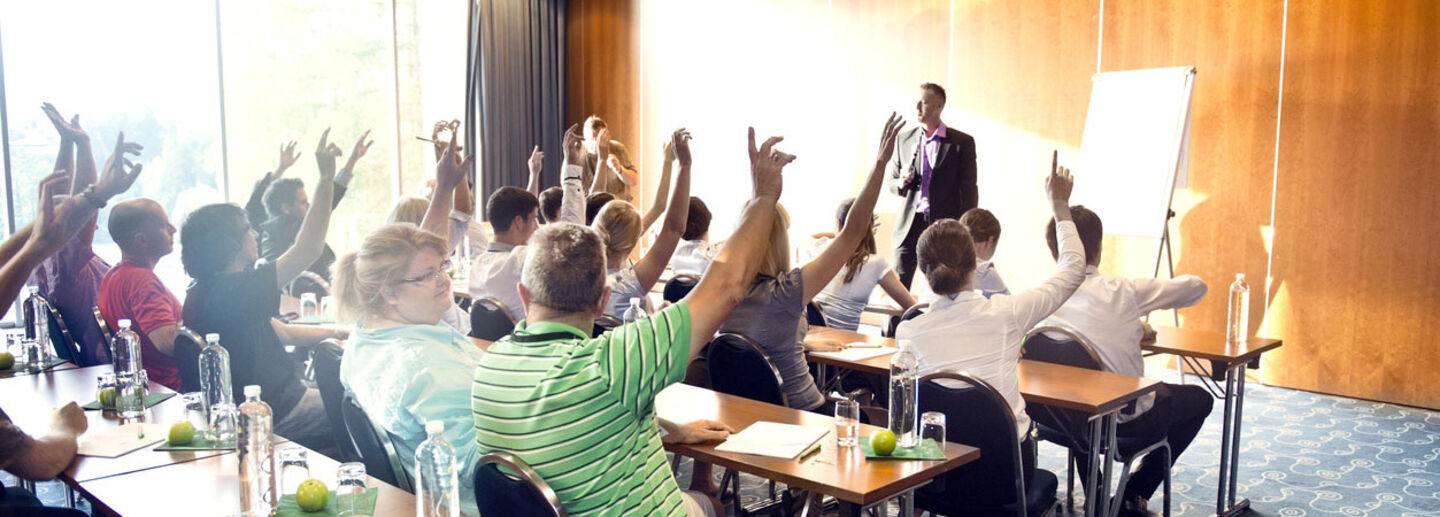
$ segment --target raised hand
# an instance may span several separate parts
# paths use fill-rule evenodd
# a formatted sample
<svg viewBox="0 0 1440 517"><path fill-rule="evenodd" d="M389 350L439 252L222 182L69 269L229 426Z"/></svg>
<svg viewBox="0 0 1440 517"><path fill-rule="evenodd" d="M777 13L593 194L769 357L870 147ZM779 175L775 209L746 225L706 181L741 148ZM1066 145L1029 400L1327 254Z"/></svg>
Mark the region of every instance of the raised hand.
<svg viewBox="0 0 1440 517"><path fill-rule="evenodd" d="M76 142L87 141L89 140L88 134L80 127L78 114L73 117L70 122L66 122L64 118L52 104L46 102L42 104L42 110L55 128L62 138Z"/></svg>
<svg viewBox="0 0 1440 517"><path fill-rule="evenodd" d="M344 169L353 173L354 167L358 160L366 154L375 141L371 140L367 141L372 130L366 130L358 139L352 148L352 152Z"/></svg>
<svg viewBox="0 0 1440 517"><path fill-rule="evenodd" d="M566 165L570 165L584 167L586 164L586 152L583 143L583 139L579 130L579 124L573 124L567 130L563 139L563 146L564 158Z"/></svg>
<svg viewBox="0 0 1440 517"><path fill-rule="evenodd" d="M57 170L39 182L39 197L36 216L28 244L37 246L40 251L47 255L63 247L78 227L67 215L83 208L79 206L80 198L73 196L65 196L58 206L55 197L67 194L70 175L67 171Z"/></svg>
<svg viewBox="0 0 1440 517"><path fill-rule="evenodd" d="M327 139L331 128L327 128L323 133L315 151L315 155L321 179L324 181L331 181L334 177L336 173L336 158L343 154L342 150L336 145Z"/></svg>
<svg viewBox="0 0 1440 517"><path fill-rule="evenodd" d="M883 164L889 162L894 155L895 147L895 142L898 134L905 124L905 120L896 113L892 112L891 116L888 118L880 140L880 147L878 151L877 162Z"/></svg>
<svg viewBox="0 0 1440 517"><path fill-rule="evenodd" d="M1069 198L1072 192L1074 180L1070 170L1058 164L1058 151L1052 158L1052 169L1046 181L1045 186L1046 191L1051 201L1058 204L1063 203L1068 205Z"/></svg>
<svg viewBox="0 0 1440 517"><path fill-rule="evenodd" d="M532 152L528 160L528 165L529 171L532 176L539 176L543 166L544 153L540 151L537 144L532 150Z"/></svg>
<svg viewBox="0 0 1440 517"><path fill-rule="evenodd" d="M610 139L608 136L608 128L603 128L596 134L597 146L596 144L598 158L597 163L608 163L608 159L610 156Z"/></svg>
<svg viewBox="0 0 1440 517"><path fill-rule="evenodd" d="M279 162L275 171L274 176L277 178L281 177L285 171L296 163L301 156L301 152L296 151L297 141L291 141L280 145Z"/></svg>
<svg viewBox="0 0 1440 517"><path fill-rule="evenodd" d="M112 153L105 163L100 177L95 185L95 193L103 199L108 199L129 189L134 183L143 169L143 165L131 162L125 155L138 156L143 149L140 144L132 142L125 142L123 132L118 135L115 147Z"/></svg>
<svg viewBox="0 0 1440 517"><path fill-rule="evenodd" d="M446 141L443 137L443 133L448 132L453 133L457 132L461 122L457 119L453 119L449 121L439 121L434 124L431 140L433 145L436 159L439 160L447 145Z"/></svg>
<svg viewBox="0 0 1440 517"><path fill-rule="evenodd" d="M448 192L464 180L472 158L461 151L457 144L458 134L452 130L450 142L445 148L437 164L436 173L436 181L437 191Z"/></svg>
<svg viewBox="0 0 1440 517"><path fill-rule="evenodd" d="M781 174L783 167L794 160L795 156L774 149L774 145L784 140L782 136L771 136L757 149L754 128L750 127L748 132L749 151L754 197L771 197L778 199L782 191L783 183Z"/></svg>
<svg viewBox="0 0 1440 517"><path fill-rule="evenodd" d="M692 138L691 134L684 127L674 130L671 139L666 148L667 156L667 160L672 158L678 160L681 167L686 168L690 167L692 163L691 151L689 145Z"/></svg>

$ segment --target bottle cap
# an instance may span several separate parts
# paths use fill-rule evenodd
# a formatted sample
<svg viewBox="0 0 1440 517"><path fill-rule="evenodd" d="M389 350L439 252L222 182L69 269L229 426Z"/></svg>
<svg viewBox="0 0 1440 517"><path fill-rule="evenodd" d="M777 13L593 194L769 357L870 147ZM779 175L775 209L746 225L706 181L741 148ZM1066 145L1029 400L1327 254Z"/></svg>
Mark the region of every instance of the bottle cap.
<svg viewBox="0 0 1440 517"><path fill-rule="evenodd" d="M30 294L38 294L38 286L32 285L28 286L27 287L27 292Z"/></svg>
<svg viewBox="0 0 1440 517"><path fill-rule="evenodd" d="M219 338L218 333L208 333L204 335L206 343L218 342Z"/></svg>
<svg viewBox="0 0 1440 517"><path fill-rule="evenodd" d="M132 323L130 319L119 319L117 322L119 329L129 329Z"/></svg>
<svg viewBox="0 0 1440 517"><path fill-rule="evenodd" d="M258 397L261 393L261 386L257 385L246 385L243 392L246 397Z"/></svg>
<svg viewBox="0 0 1440 517"><path fill-rule="evenodd" d="M1237 273L1236 276L1237 280L1241 280L1245 279L1245 273Z"/></svg>
<svg viewBox="0 0 1440 517"><path fill-rule="evenodd" d="M637 297L632 297L628 300L631 306L636 306L640 305L641 301L641 299Z"/></svg>
<svg viewBox="0 0 1440 517"><path fill-rule="evenodd" d="M438 434L443 432L444 428L444 422L440 420L428 420L425 425L426 434Z"/></svg>

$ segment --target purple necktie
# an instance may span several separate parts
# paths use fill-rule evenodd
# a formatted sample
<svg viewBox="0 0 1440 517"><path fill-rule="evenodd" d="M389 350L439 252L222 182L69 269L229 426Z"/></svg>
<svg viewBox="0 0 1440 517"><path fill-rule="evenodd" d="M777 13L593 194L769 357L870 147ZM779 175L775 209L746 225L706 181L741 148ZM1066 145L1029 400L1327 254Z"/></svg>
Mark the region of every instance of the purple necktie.
<svg viewBox="0 0 1440 517"><path fill-rule="evenodd" d="M938 132L924 139L921 143L920 153L922 161L921 174L922 172L920 195L920 199L917 205L917 212L929 215L929 191L932 174L932 166L929 160L928 146L932 142L939 141Z"/></svg>

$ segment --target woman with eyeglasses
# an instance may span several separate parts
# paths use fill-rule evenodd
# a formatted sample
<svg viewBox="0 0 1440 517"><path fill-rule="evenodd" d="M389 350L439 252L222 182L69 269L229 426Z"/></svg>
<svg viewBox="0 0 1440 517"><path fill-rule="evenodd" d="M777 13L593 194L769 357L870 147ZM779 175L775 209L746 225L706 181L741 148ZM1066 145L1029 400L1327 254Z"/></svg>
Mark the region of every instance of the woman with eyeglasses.
<svg viewBox="0 0 1440 517"><path fill-rule="evenodd" d="M445 437L455 447L460 460L462 507L467 514L477 514L471 477L478 459L471 408L471 379L484 352L443 318L453 305L446 240L409 223L388 224L367 236L358 250L337 261L334 277L341 318L355 321L340 368L341 383L354 394L368 417L388 434L405 469L414 469L416 448L426 439L425 423L432 420L443 421Z"/></svg>
<svg viewBox="0 0 1440 517"><path fill-rule="evenodd" d="M875 237L875 225L872 217L872 223L858 245L847 259L840 271L814 299L821 307L828 327L852 331L858 328L860 316L866 306L875 287L880 287L904 310L915 304L916 300L900 281L899 276L877 252ZM856 199L850 198L842 202L837 211L837 230L843 230L847 216Z"/></svg>

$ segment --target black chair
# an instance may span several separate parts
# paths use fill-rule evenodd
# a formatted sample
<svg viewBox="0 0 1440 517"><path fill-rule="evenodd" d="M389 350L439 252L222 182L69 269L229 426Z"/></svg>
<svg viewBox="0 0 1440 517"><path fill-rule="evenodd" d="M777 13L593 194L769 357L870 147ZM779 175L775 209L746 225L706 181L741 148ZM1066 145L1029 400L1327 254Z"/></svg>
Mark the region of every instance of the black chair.
<svg viewBox="0 0 1440 517"><path fill-rule="evenodd" d="M203 339L195 332L183 326L179 326L175 331L173 345L173 355L181 381L181 391L187 393L201 390L200 376L198 359L204 344Z"/></svg>
<svg viewBox="0 0 1440 517"><path fill-rule="evenodd" d="M333 339L326 339L316 346L311 364L316 382L332 432L332 437L339 449L341 462L353 462L362 460L359 451L353 448L353 444L347 433L342 408L346 389L340 379L340 369L344 351L340 341Z"/></svg>
<svg viewBox="0 0 1440 517"><path fill-rule="evenodd" d="M927 301L926 303L918 303L906 309L901 316L891 318L888 328L882 335L886 337L894 337L900 323L906 321L913 319L924 313L930 305Z"/></svg>
<svg viewBox="0 0 1440 517"><path fill-rule="evenodd" d="M408 492L413 492L410 479L400 462L388 434L374 425L356 399L353 393L346 390L341 404L342 414L350 449L357 452L369 475L398 487Z"/></svg>
<svg viewBox="0 0 1440 517"><path fill-rule="evenodd" d="M509 334L514 330L515 322L504 308L502 303L497 299L489 297L481 297L473 300L470 311L471 330L469 336L492 341L496 341Z"/></svg>
<svg viewBox="0 0 1440 517"><path fill-rule="evenodd" d="M687 274L677 274L666 283L663 290L663 300L672 303L677 303L687 295L698 284L699 280L698 276Z"/></svg>
<svg viewBox="0 0 1440 517"><path fill-rule="evenodd" d="M828 326L822 309L818 303L812 300L806 306L806 315L807 323L811 326L819 326L823 327Z"/></svg>
<svg viewBox="0 0 1440 517"><path fill-rule="evenodd" d="M517 457L509 453L497 451L483 456L478 464L474 482L477 506L482 515L568 517L555 492L533 469Z"/></svg>
<svg viewBox="0 0 1440 517"><path fill-rule="evenodd" d="M1032 329L1026 335L1022 350L1022 358L1094 370L1104 370L1094 345L1079 332L1069 328L1056 326L1045 326ZM1077 453L1089 454L1089 441L1082 438L1087 434L1088 417L1078 412L1046 406L1027 406L1027 413L1037 425L1039 438L1067 448L1067 506L1072 506ZM1123 464L1117 493L1122 493L1129 480L1129 475L1136 460L1157 449L1162 449L1168 465L1171 452L1167 439L1150 442L1129 438L1117 438L1116 443L1116 459ZM1170 470L1166 468L1163 486L1163 516L1170 516ZM1133 402L1122 411L1132 411L1134 406Z"/></svg>
<svg viewBox="0 0 1440 517"><path fill-rule="evenodd" d="M594 319L593 336L598 336L623 324L624 323L616 318L606 315L602 315Z"/></svg>
<svg viewBox="0 0 1440 517"><path fill-rule="evenodd" d="M73 339L63 319L53 304L42 295L35 294L46 302L47 314L43 315L47 319L48 335L56 357L80 366L94 366L101 363L93 363L87 362L81 348L80 344ZM110 342L106 341L98 346L108 347ZM109 353L101 355L108 358Z"/></svg>
<svg viewBox="0 0 1440 517"><path fill-rule="evenodd" d="M111 331L99 308L94 306L92 310L103 340L102 346L113 341L114 335Z"/></svg>
<svg viewBox="0 0 1440 517"><path fill-rule="evenodd" d="M781 406L788 406L788 400L783 390L783 379L778 369L759 345L747 337L733 333L721 333L708 346L708 365L711 387L714 391ZM728 468L722 476L720 486L723 493L729 486L734 495L732 501L736 515L756 513L783 503L783 499L777 498L773 480L769 485L771 499L741 508L738 473Z"/></svg>
<svg viewBox="0 0 1440 517"><path fill-rule="evenodd" d="M1028 480L1022 476L1023 464L1021 447L1012 410L1001 394L984 381L963 373L942 372L924 376L918 383L918 411L940 411L952 425L946 428L946 440L978 447L983 451L980 459L952 471L917 492L917 508L941 515L1010 515L1024 517L1044 515L1055 507L1058 479L1052 472L1036 468ZM951 385L941 384L939 380L947 380Z"/></svg>

